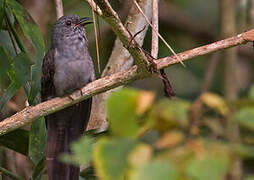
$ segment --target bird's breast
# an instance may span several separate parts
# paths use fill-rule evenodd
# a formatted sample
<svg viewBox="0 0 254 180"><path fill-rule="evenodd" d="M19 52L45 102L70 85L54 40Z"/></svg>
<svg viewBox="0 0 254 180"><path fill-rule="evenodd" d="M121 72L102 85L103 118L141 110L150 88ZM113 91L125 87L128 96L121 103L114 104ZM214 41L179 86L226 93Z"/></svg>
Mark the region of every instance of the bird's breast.
<svg viewBox="0 0 254 180"><path fill-rule="evenodd" d="M73 92L73 91L82 87L89 82L90 76L89 69L91 68L90 55L85 52L82 54L71 56L67 56L63 54L59 54L59 52L56 52L55 57L55 68L54 81L54 85L56 89L56 94L59 96Z"/></svg>

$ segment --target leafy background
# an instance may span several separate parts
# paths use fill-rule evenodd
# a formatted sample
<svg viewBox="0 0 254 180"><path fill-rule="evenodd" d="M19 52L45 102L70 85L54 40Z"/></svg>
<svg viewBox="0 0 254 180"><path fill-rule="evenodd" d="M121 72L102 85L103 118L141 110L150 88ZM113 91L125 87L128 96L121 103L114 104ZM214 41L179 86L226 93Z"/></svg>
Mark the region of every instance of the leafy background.
<svg viewBox="0 0 254 180"><path fill-rule="evenodd" d="M170 66L166 71L178 98L169 100L163 97L163 86L157 77L137 81L128 85L130 87L114 94L107 100L107 117L111 127L105 132L88 131L86 136L73 144L73 155L63 155L59 158L66 162L82 166L81 179L94 179L98 178L107 180L130 179L138 180L143 179L211 180L232 179L240 179L249 180L254 179L253 171L254 137L254 98L253 73L253 47L248 44L237 48L237 63L235 85L229 88L237 88L239 98L232 100L227 99L223 87L226 78L224 61L225 57L221 52L196 58L186 63L186 69L179 65ZM56 19L54 3L50 1L30 0L0 0L0 107L1 111L0 119L3 119L23 109L27 101L31 105L37 104L40 99L40 68L45 51L50 47L50 36L52 26ZM199 0L160 0L160 32L173 47L177 53L221 39L221 34L219 1ZM0 170L2 178L21 179L45 179L44 147L45 143L45 126L43 118L27 126L0 137ZM253 1L249 0L234 1L235 9L236 32L242 32L253 27L254 17L251 16ZM115 37L109 26L100 20L101 41L100 39L101 68L105 66L112 49ZM77 0L70 1L64 0L64 8L65 14L77 14L81 16L91 16L91 10L85 1ZM113 7L124 21L130 7L130 2L117 0L111 2ZM96 60L95 42L91 25L87 30L91 55ZM170 55L166 47L160 41L159 58ZM151 29L150 28L143 47L149 52L151 45ZM205 77L211 69L213 77L210 84Z"/></svg>

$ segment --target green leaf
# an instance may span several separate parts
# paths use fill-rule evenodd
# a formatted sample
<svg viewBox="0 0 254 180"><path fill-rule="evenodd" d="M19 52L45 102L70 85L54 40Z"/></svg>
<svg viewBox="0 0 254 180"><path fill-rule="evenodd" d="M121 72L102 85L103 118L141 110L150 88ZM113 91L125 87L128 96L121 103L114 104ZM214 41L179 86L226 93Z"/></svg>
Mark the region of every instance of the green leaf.
<svg viewBox="0 0 254 180"><path fill-rule="evenodd" d="M253 146L249 146L242 144L232 144L230 148L232 151L233 152L237 154L237 155L243 159L247 159L254 158L254 148Z"/></svg>
<svg viewBox="0 0 254 180"><path fill-rule="evenodd" d="M7 4L15 16L18 21L25 36L31 41L34 48L35 48L36 54L36 62L34 66L32 68L32 79L31 90L30 94L28 98L30 104L33 104L34 99L40 90L40 71L44 54L45 49L42 35L41 34L39 29L32 19L29 15L17 1L11 0L7 0Z"/></svg>
<svg viewBox="0 0 254 180"><path fill-rule="evenodd" d="M3 20L4 14L4 12L5 0L0 0L0 29L2 29Z"/></svg>
<svg viewBox="0 0 254 180"><path fill-rule="evenodd" d="M240 126L244 126L243 127L253 131L254 129L254 108L252 107L245 107L247 108L243 108L236 112L233 116L233 120L238 123L239 123Z"/></svg>
<svg viewBox="0 0 254 180"><path fill-rule="evenodd" d="M83 165L91 161L92 157L92 151L93 147L94 139L88 136L83 136L81 139L73 143L72 144L71 146L72 154L62 154L60 157L60 159L64 162L75 165Z"/></svg>
<svg viewBox="0 0 254 180"><path fill-rule="evenodd" d="M244 180L254 180L254 175L249 175L245 177Z"/></svg>
<svg viewBox="0 0 254 180"><path fill-rule="evenodd" d="M16 55L16 54L12 43L10 37L8 33L8 31L4 30L0 30L0 42L1 46L3 46L10 56L11 57L17 56ZM17 48L19 47L17 46L16 46ZM16 42L15 44L17 45ZM19 49L18 50L19 52Z"/></svg>
<svg viewBox="0 0 254 180"><path fill-rule="evenodd" d="M229 168L229 159L227 155L223 154L214 154L209 153L200 156L202 157L193 158L188 164L186 170L187 176L192 179L199 180L219 180L224 179L226 175Z"/></svg>
<svg viewBox="0 0 254 180"><path fill-rule="evenodd" d="M254 100L254 85L252 85L248 93L248 97L252 100Z"/></svg>
<svg viewBox="0 0 254 180"><path fill-rule="evenodd" d="M131 179L134 180L176 180L178 176L178 173L173 165L170 164L165 162L155 161L157 162L151 162L136 169L134 171L131 175Z"/></svg>
<svg viewBox="0 0 254 180"><path fill-rule="evenodd" d="M18 54L14 59L14 67L15 77L14 81L16 81L20 84L23 85L28 81L30 80L31 72L31 63L28 55L24 53L23 53Z"/></svg>
<svg viewBox="0 0 254 180"><path fill-rule="evenodd" d="M189 102L181 100L173 100L163 99L158 103L152 111L151 115L151 119L152 123L148 121L148 123L154 124L155 128L161 131L167 131L176 126L185 127L187 127L189 122L188 121L188 116L190 104Z"/></svg>
<svg viewBox="0 0 254 180"><path fill-rule="evenodd" d="M11 132L4 135L0 136L0 145L4 146L15 151L20 153L26 156L28 154L28 150L29 132L27 131L22 129L18 129L16 130Z"/></svg>
<svg viewBox="0 0 254 180"><path fill-rule="evenodd" d="M29 156L33 163L36 164L37 164L44 158L45 154L44 155L45 150L46 138L46 133L45 122L44 118L40 118L32 123L30 130L29 139Z"/></svg>
<svg viewBox="0 0 254 180"><path fill-rule="evenodd" d="M99 177L104 180L118 180L123 178L128 166L128 162L127 160L130 153L137 144L135 140L129 139L114 140L110 139L102 138L97 143L94 149L93 157L95 166L96 167L96 171Z"/></svg>
<svg viewBox="0 0 254 180"><path fill-rule="evenodd" d="M0 112L4 106L9 100L16 92L21 86L20 84L16 82L12 82L9 86L6 91L3 95L0 100Z"/></svg>
<svg viewBox="0 0 254 180"><path fill-rule="evenodd" d="M113 135L119 137L134 137L137 135L138 129L139 128L137 122L136 107L138 92L134 90L130 89L121 89L123 90L114 93L108 98L107 103L107 112L108 118L110 122L110 129Z"/></svg>
<svg viewBox="0 0 254 180"><path fill-rule="evenodd" d="M2 45L0 45L0 78L4 76L7 72L8 68L9 68L11 63L11 59L9 55Z"/></svg>
<svg viewBox="0 0 254 180"><path fill-rule="evenodd" d="M33 166L32 176L32 180L41 180L41 177L45 171L46 167L45 166L46 162L45 158L42 158L34 168Z"/></svg>

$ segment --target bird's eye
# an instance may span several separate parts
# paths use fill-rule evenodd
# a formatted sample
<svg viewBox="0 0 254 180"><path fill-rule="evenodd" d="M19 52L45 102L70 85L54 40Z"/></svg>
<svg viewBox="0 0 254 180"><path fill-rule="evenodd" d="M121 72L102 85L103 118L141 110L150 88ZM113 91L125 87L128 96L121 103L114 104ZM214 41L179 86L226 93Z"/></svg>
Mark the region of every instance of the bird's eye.
<svg viewBox="0 0 254 180"><path fill-rule="evenodd" d="M71 25L71 21L69 20L67 20L66 23L67 26L70 26Z"/></svg>

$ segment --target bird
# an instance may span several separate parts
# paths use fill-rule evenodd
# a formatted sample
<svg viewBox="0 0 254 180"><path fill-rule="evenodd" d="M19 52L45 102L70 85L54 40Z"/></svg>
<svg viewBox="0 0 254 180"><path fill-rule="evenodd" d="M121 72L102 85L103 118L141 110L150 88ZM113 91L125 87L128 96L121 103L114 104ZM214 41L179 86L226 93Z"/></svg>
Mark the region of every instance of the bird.
<svg viewBox="0 0 254 180"><path fill-rule="evenodd" d="M93 62L88 50L88 42L86 34L85 25L92 23L87 17L81 18L76 15L67 15L59 18L54 25L51 37L51 46L44 57L42 65L41 86L41 102L46 101L56 97L66 96L76 90L95 80L95 71ZM47 133L46 144L46 163L48 178L50 180L78 180L80 168L76 166L63 163L58 158L60 153L71 153L70 146L71 143L79 138L83 135L89 120L92 102L92 97L74 105L49 115L45 117Z"/></svg>

